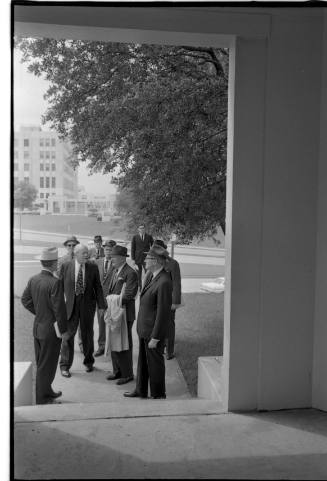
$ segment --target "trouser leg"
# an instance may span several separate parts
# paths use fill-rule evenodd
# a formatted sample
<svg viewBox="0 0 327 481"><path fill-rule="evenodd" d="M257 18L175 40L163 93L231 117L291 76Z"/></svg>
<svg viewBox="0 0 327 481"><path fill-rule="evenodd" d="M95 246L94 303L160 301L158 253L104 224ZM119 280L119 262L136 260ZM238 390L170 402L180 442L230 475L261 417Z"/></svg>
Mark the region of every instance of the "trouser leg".
<svg viewBox="0 0 327 481"><path fill-rule="evenodd" d="M36 369L36 403L39 404L43 403L50 397L53 392L53 390L51 386L55 376L57 367L61 344L60 339L54 335L49 338L50 339L42 340L35 339L36 350L38 351Z"/></svg>
<svg viewBox="0 0 327 481"><path fill-rule="evenodd" d="M78 341L79 347L81 352L83 353L83 344L82 342L81 329L79 324L77 333L78 337Z"/></svg>
<svg viewBox="0 0 327 481"><path fill-rule="evenodd" d="M97 307L97 315L99 332L98 339L98 348L103 350L105 349L106 337L106 325L104 321L104 313L103 311L101 315Z"/></svg>
<svg viewBox="0 0 327 481"><path fill-rule="evenodd" d="M164 342L160 340L157 344L156 348L148 348L148 344L146 341L145 345L147 360L149 376L150 384L150 392L152 397L161 396L165 396L166 392L165 385L165 365L163 351L164 353Z"/></svg>
<svg viewBox="0 0 327 481"><path fill-rule="evenodd" d="M94 331L93 327L94 319L94 312L90 314L90 313L85 314L84 306L82 303L80 313L80 319L81 333L83 345L84 359L83 364L87 366L92 366L94 363L94 359L93 355L94 349Z"/></svg>
<svg viewBox="0 0 327 481"><path fill-rule="evenodd" d="M174 354L175 334L175 310L171 310L171 317L168 324L168 333L166 341L167 351L167 356L171 356Z"/></svg>
<svg viewBox="0 0 327 481"><path fill-rule="evenodd" d="M137 274L138 276L138 283L140 290L142 287L142 263L140 264L136 264L138 268Z"/></svg>
<svg viewBox="0 0 327 481"><path fill-rule="evenodd" d="M69 339L66 341L63 340L61 344L60 360L59 362L61 370L69 370L73 364L74 354L74 340L78 327L79 322L80 304L81 299L79 295L75 302L73 312L68 322L68 331L70 335Z"/></svg>
<svg viewBox="0 0 327 481"><path fill-rule="evenodd" d="M146 397L148 393L148 382L149 376L147 360L146 351L145 345L146 341L144 338L139 338L139 351L137 369L136 390L140 396Z"/></svg>

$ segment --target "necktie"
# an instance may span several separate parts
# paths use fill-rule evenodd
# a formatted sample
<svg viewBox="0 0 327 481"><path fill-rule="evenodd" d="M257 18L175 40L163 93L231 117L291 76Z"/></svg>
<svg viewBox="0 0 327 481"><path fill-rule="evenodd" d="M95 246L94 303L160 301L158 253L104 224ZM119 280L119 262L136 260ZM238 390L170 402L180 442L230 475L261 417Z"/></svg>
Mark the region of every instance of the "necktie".
<svg viewBox="0 0 327 481"><path fill-rule="evenodd" d="M83 275L82 266L81 264L78 273L76 285L75 292L76 296L84 293Z"/></svg>
<svg viewBox="0 0 327 481"><path fill-rule="evenodd" d="M143 289L144 289L149 285L153 278L153 274L150 272L146 277L144 280L144 284Z"/></svg>
<svg viewBox="0 0 327 481"><path fill-rule="evenodd" d="M107 274L108 266L109 261L107 260L105 260L104 269L104 274L106 275Z"/></svg>

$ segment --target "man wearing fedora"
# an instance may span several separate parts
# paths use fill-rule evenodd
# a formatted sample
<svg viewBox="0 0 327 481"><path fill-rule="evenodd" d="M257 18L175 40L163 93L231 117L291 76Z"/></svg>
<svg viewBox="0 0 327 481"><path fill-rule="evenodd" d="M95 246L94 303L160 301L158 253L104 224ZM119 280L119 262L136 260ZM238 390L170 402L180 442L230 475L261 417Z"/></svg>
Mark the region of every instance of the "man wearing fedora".
<svg viewBox="0 0 327 481"><path fill-rule="evenodd" d="M104 253L104 257L96 260L95 262L99 270L100 280L102 287L104 299L105 299L109 293L109 288L112 276L115 269L112 262L111 258L112 250L116 243L114 240L108 240L103 243ZM106 341L106 326L104 320L104 311L100 312L97 308L97 314L99 331L98 340L98 348L94 355L96 357L103 355L104 353Z"/></svg>
<svg viewBox="0 0 327 481"><path fill-rule="evenodd" d="M175 318L176 310L181 304L181 278L180 267L178 261L169 256L168 256L165 262L165 270L171 275L173 291L172 289L172 298L171 315L169 321L168 332L166 342L166 348L167 352L166 356L167 360L174 358L175 330ZM167 245L161 239L157 239L154 241L154 245L158 245L167 250Z"/></svg>
<svg viewBox="0 0 327 481"><path fill-rule="evenodd" d="M64 256L60 257L58 261L58 266L57 273L59 276L60 269L62 264L65 262L71 261L74 257L74 251L75 247L79 244L79 242L76 237L77 236L71 235L73 236L68 237L63 244L66 248L67 252Z"/></svg>
<svg viewBox="0 0 327 481"><path fill-rule="evenodd" d="M168 252L162 247L157 245L153 245L147 254L145 261L147 272L140 295L140 303L137 321L137 333L139 337L139 353L137 371L136 387L134 391L124 393L124 397L139 397L146 398L148 394L148 382L150 385L150 396L155 399L166 398L165 379L165 375L164 346L167 335L172 302L172 283L170 274L164 270L165 261L168 256Z"/></svg>
<svg viewBox="0 0 327 481"><path fill-rule="evenodd" d="M58 249L54 247L43 248L40 256L38 258L42 264L42 269L40 273L30 278L21 298L21 302L25 308L35 315L33 330L36 365L36 404L50 404L58 402L55 399L62 395L61 391L55 392L51 386L54 379L58 363L61 341L68 339L66 310L65 305L64 295L61 282L54 274L57 269L58 257Z"/></svg>
<svg viewBox="0 0 327 481"><path fill-rule="evenodd" d="M107 380L116 380L118 385L124 384L133 380L133 360L132 351L133 347L132 336L132 328L135 317L135 299L138 289L138 279L135 270L127 264L126 259L128 257L127 248L119 245L115 245L112 250L111 255L112 259L112 263L115 269L109 287L108 294L121 294L122 289L124 284L125 286L122 298L122 306L126 306L126 318L129 349L121 351L111 351L111 355L113 372L107 376Z"/></svg>
<svg viewBox="0 0 327 481"><path fill-rule="evenodd" d="M84 364L87 372L93 371L94 357L93 358L94 346L94 336L93 329L95 310L97 305L100 311L106 308L106 304L103 295L98 268L94 263L88 262L88 250L87 246L80 244L75 250L75 257L72 261L62 264L59 276L63 284L66 301L66 307L68 323L68 330L70 334L70 338L66 341L63 340L61 348L60 366L61 374L65 377L71 377L70 369L72 365L74 356L74 338L79 324L80 324L82 343L83 344Z"/></svg>
<svg viewBox="0 0 327 481"><path fill-rule="evenodd" d="M135 263L137 267L138 271L138 281L140 289L142 285L142 269L146 270L145 269L145 256L146 256L145 252L149 251L150 248L153 243L153 239L151 235L145 232L145 228L144 224L140 224L138 228L138 233L132 237L131 246L131 258Z"/></svg>
<svg viewBox="0 0 327 481"><path fill-rule="evenodd" d="M100 235L95 235L94 238L94 243L95 247L91 249L90 250L89 254L90 258L90 260L94 260L93 261L104 257L104 250L102 244L102 236Z"/></svg>

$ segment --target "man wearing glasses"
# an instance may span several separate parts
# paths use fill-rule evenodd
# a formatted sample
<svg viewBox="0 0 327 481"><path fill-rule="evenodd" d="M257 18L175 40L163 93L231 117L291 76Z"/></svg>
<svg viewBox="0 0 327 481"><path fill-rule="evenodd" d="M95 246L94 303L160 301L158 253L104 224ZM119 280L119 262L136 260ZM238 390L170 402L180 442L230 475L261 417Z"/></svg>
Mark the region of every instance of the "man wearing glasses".
<svg viewBox="0 0 327 481"><path fill-rule="evenodd" d="M139 351L136 386L134 391L124 393L124 397L137 397L146 398L148 393L148 381L150 385L150 394L153 399L159 399L166 398L165 377L164 347L167 336L172 303L172 282L170 274L164 270L165 261L168 256L168 252L162 247L158 245L153 245L149 251L145 260L147 273L144 279L143 286L140 295L140 303L137 321L137 333L139 337Z"/></svg>
<svg viewBox="0 0 327 481"><path fill-rule="evenodd" d="M59 275L60 270L63 263L73 260L74 256L74 251L75 247L79 244L79 242L76 237L77 236L71 236L62 244L66 247L67 253L59 259L58 264L57 275Z"/></svg>

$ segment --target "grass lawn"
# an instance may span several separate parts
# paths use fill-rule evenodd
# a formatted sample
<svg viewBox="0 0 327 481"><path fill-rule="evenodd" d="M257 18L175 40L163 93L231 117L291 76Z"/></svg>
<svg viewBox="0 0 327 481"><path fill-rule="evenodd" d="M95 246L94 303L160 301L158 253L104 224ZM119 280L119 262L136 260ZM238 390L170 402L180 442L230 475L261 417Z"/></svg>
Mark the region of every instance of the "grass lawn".
<svg viewBox="0 0 327 481"><path fill-rule="evenodd" d="M210 293L192 293L183 295L185 302L185 306L178 310L176 314L176 335L175 348L176 358L179 364L192 396L197 396L197 361L198 357L203 356L222 355L223 351L223 305L224 297L223 293L218 294ZM35 374L35 368L33 334L32 328L33 324L34 316L22 306L20 298L14 298L14 319L13 324L14 346L14 361L31 361L33 364L33 377ZM33 396L35 390L33 387Z"/></svg>
<svg viewBox="0 0 327 481"><path fill-rule="evenodd" d="M175 322L176 328L175 353L188 387L193 396L197 396L197 361L199 356L221 356L223 353L223 327L224 297L224 293L190 293L183 295L185 302L185 306L179 309L176 313L176 318Z"/></svg>

